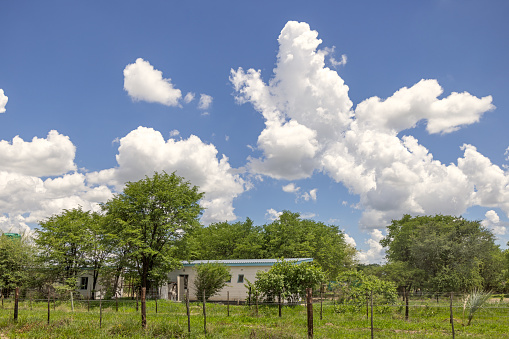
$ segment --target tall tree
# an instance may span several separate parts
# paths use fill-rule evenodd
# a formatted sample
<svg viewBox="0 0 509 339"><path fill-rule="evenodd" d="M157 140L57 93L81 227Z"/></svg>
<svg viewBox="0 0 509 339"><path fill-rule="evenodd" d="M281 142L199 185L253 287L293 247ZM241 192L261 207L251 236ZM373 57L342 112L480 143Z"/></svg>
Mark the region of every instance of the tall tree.
<svg viewBox="0 0 509 339"><path fill-rule="evenodd" d="M407 280L436 291L457 290L467 290L475 287L494 288L492 278L496 272L501 270L500 249L494 242L495 238L491 231L482 226L479 221L468 221L462 218L441 215L412 217L406 214L401 220L393 220L391 225L387 227L389 234L380 242L386 249L386 255L389 263L401 262L406 264L408 269L413 271L422 276L421 281L416 281L415 277L407 277Z"/></svg>
<svg viewBox="0 0 509 339"><path fill-rule="evenodd" d="M110 234L116 237L119 245L128 249L127 255L131 268L137 270L141 280L142 287L149 287L150 281L161 281L170 270L179 265L180 261L176 254L176 245L184 235L198 225L198 219L202 212L199 202L203 194L198 191L198 187L192 185L174 173L170 174L156 172L153 176L134 182L128 182L122 192L103 205L106 212L114 220L110 224Z"/></svg>
<svg viewBox="0 0 509 339"><path fill-rule="evenodd" d="M35 241L39 249L40 258L46 263L49 273L53 275L57 279L67 283L71 288L75 285L81 269L87 266L87 258L93 246L93 242L89 230L93 221L93 217L91 213L80 208L69 210L64 210L61 214L55 215L40 223L40 227L37 231L37 236Z"/></svg>
<svg viewBox="0 0 509 339"><path fill-rule="evenodd" d="M0 290L4 289L8 291L20 286L24 285L26 286L30 281L31 273L33 273L34 263L35 249L27 234L20 237L12 237L0 232Z"/></svg>
<svg viewBox="0 0 509 339"><path fill-rule="evenodd" d="M210 260L233 259L251 259L264 258L263 244L263 240L261 232L261 227L254 226L252 220L247 218L245 222L237 222L233 223L225 222L214 223L206 227L201 227L193 233L190 240L191 246L191 259Z"/></svg>
<svg viewBox="0 0 509 339"><path fill-rule="evenodd" d="M286 258L309 257L314 258L314 262L320 265L330 279L337 277L338 273L353 266L355 262L355 257L356 251L354 247L346 243L344 234L336 225L327 225L323 223L307 219L301 219L299 214L288 211L284 211L280 217L271 223L264 226L263 231L265 250L265 256L275 258L281 257Z"/></svg>

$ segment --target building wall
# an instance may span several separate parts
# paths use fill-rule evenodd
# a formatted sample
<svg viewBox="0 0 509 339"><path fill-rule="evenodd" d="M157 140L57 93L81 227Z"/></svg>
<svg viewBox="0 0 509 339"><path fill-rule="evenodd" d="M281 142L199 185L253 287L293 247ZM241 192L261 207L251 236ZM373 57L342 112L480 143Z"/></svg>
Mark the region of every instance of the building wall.
<svg viewBox="0 0 509 339"><path fill-rule="evenodd" d="M79 292L84 299L92 296L93 275L92 272L83 272L77 279L77 292ZM106 293L106 287L100 284L101 280L99 276L99 280L96 285L95 294L96 299L103 297ZM122 293L122 277L120 277L119 282L119 287L120 291L117 293L117 297L121 297ZM82 282L82 278L88 278L88 282L86 288L83 289L81 284Z"/></svg>
<svg viewBox="0 0 509 339"><path fill-rule="evenodd" d="M209 300L214 301L227 301L227 292L229 292L229 300L233 302L240 301L245 301L248 296L248 289L244 286L248 280L252 283L254 283L257 271L267 271L271 268L272 264L268 265L251 266L228 266L232 277L230 282L216 295L211 297ZM185 293L183 276L188 274L188 279L190 300L196 300L196 289L193 282L196 276L196 272L193 266L184 266L183 268L172 272L168 275L169 284L162 289L162 298L179 301L183 301ZM244 276L243 282L239 282L239 274Z"/></svg>

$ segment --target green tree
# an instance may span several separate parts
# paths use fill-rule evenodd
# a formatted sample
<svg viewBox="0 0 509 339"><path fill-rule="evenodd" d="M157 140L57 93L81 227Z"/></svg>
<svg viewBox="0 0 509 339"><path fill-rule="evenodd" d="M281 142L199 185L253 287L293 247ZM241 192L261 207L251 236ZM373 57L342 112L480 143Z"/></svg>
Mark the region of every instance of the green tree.
<svg viewBox="0 0 509 339"><path fill-rule="evenodd" d="M208 300L212 296L216 295L222 289L227 285L227 282L230 278L230 271L228 267L222 264L214 262L207 262L195 266L196 274L195 278L194 283L196 290L196 294L197 300L203 301L203 294L205 290L205 299Z"/></svg>
<svg viewBox="0 0 509 339"><path fill-rule="evenodd" d="M18 237L11 237L6 235L2 232L0 232L0 290L3 289L9 291L17 287L26 286L30 283L34 267L34 259L36 251L29 237L25 235Z"/></svg>
<svg viewBox="0 0 509 339"><path fill-rule="evenodd" d="M39 257L46 266L46 272L53 277L48 280L57 280L67 284L71 288L75 287L77 279L83 268L87 267L89 257L94 245L94 240L91 236L90 229L94 218L91 212L85 211L80 207L72 210L64 210L61 214L55 215L40 223L40 227L36 232L37 235L35 239L39 252Z"/></svg>
<svg viewBox="0 0 509 339"><path fill-rule="evenodd" d="M390 264L403 263L397 265L405 265L407 272L414 272L413 276L406 277L406 281L410 281L417 287L423 287L439 291L459 290L463 291L478 287L491 289L496 280L490 279L501 271L502 258L499 247L494 244L494 235L477 221L468 221L462 218L441 215L412 217L406 214L401 220L393 220L391 225L387 227L389 234L380 242L386 249L386 256Z"/></svg>
<svg viewBox="0 0 509 339"><path fill-rule="evenodd" d="M151 282L159 283L166 279L167 273L181 264L177 252L177 245L184 235L199 224L198 219L202 212L199 202L203 194L198 192L198 187L192 185L174 173L170 174L156 172L153 176L134 182L127 182L124 191L105 203L103 207L110 219L108 223L109 227L108 233L117 243L119 247L126 249L125 257L128 268L137 271L140 277L142 287L148 288Z"/></svg>
<svg viewBox="0 0 509 339"><path fill-rule="evenodd" d="M264 226L263 230L263 234L265 246L265 255L270 258L289 258L312 257L315 263L321 266L329 278L336 277L338 273L352 267L355 263L355 259L356 251L354 247L346 243L344 233L336 226L301 218L298 213L293 213L285 210L280 217L271 223Z"/></svg>
<svg viewBox="0 0 509 339"><path fill-rule="evenodd" d="M397 291L394 283L380 279L373 275L365 275L362 271L350 270L338 275L334 288L339 292L341 305L339 305L338 310L353 310L357 311L366 305L366 301L371 295L373 292L373 300L378 305L386 305L394 303L397 298Z"/></svg>
<svg viewBox="0 0 509 339"><path fill-rule="evenodd" d="M321 268L311 263L305 263L295 264L295 262L282 260L273 265L270 270L266 272L262 271L257 271L255 285L258 291L268 300L274 300L274 298L281 296L281 298L295 301L305 294L306 288L312 288L325 281L325 275Z"/></svg>
<svg viewBox="0 0 509 339"><path fill-rule="evenodd" d="M190 238L190 249L191 255L190 259L207 260L236 259L253 259L264 258L263 244L263 240L261 232L261 227L254 226L252 220L247 218L245 222L237 222L233 223L225 222L214 223L206 227L200 227L191 234Z"/></svg>

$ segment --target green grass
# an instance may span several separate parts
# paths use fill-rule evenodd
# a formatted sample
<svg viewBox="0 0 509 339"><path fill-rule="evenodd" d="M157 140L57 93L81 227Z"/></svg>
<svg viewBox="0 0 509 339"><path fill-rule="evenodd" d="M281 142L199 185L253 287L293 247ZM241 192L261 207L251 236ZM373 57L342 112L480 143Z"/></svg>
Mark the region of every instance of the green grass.
<svg viewBox="0 0 509 339"><path fill-rule="evenodd" d="M27 301L20 304L18 321L14 323L12 303L5 301L4 309L0 308L0 330L1 338L187 338L307 338L306 306L291 306L283 307L283 316L279 319L277 306L260 306L257 315L254 307L230 305L230 314L228 318L226 305L217 304L207 304L207 337L204 333L202 305L195 303L191 304L191 334L187 333L187 320L185 304L158 300L158 314L155 313L155 301L147 302L147 327L144 331L141 327L141 315L135 308L136 302L130 301L119 301L119 311L115 312L115 303L111 301L103 302L103 316L101 329L99 325L99 302L93 302L88 312L86 302L75 302L75 311L71 313L70 302L57 302L54 309L51 303L50 325L47 324L47 302L32 302L32 308ZM449 322L449 307L445 300L439 303L428 301L412 301L409 321L404 320L404 308L398 305L386 308L375 308L374 317L375 338L451 338L451 326ZM479 311L470 326L465 326L468 320L463 320L461 303L458 299L454 309L456 338L509 338L509 306L504 302L490 304ZM337 313L332 303L328 302L323 306L323 320L320 320L320 304L314 304L314 338L370 338L370 320L366 318L366 311L351 313Z"/></svg>

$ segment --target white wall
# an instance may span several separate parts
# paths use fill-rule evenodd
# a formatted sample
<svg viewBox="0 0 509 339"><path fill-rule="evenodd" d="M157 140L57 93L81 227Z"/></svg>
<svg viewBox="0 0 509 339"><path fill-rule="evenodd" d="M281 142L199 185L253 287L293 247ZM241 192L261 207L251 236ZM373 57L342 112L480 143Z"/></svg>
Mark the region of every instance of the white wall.
<svg viewBox="0 0 509 339"><path fill-rule="evenodd" d="M216 301L227 301L227 292L229 292L229 301L245 301L248 296L248 289L243 285L247 283L246 279L253 283L254 283L256 274L259 270L268 271L272 265L266 265L264 266L228 266L232 277L230 282L216 295L211 297L209 300ZM196 300L196 289L193 282L196 276L196 272L193 266L188 266L181 269L169 273L168 280L177 284L177 301L183 301L184 291L182 278L178 279L180 275L188 275L190 300ZM244 281L241 283L237 281L240 274L244 274ZM162 298L166 299L168 298L168 294L162 293Z"/></svg>

